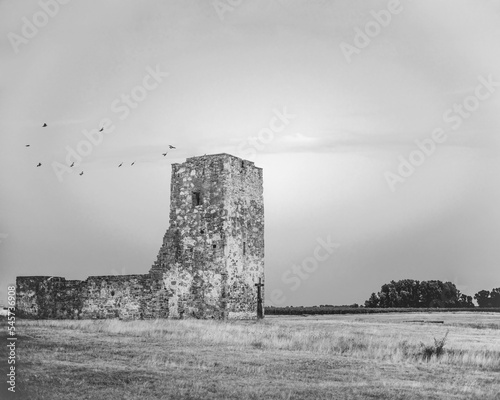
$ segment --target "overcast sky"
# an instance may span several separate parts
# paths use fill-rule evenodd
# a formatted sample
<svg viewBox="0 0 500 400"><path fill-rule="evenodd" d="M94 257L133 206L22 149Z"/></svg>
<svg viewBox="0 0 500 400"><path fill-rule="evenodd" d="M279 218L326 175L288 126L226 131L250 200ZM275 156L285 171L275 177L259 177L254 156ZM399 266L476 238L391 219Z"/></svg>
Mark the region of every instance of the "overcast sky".
<svg viewBox="0 0 500 400"><path fill-rule="evenodd" d="M171 163L183 162L187 157L224 152L250 159L264 169L266 301L278 305L361 304L386 281L406 279L453 281L467 295L500 286L500 158L500 1L349 1L303 0L137 1L115 0L55 2L2 0L0 4L0 303L17 275L55 275L77 280L96 275L147 273L155 259L168 225ZM177 147L164 157L170 143ZM320 242L334 243L317 250Z"/></svg>

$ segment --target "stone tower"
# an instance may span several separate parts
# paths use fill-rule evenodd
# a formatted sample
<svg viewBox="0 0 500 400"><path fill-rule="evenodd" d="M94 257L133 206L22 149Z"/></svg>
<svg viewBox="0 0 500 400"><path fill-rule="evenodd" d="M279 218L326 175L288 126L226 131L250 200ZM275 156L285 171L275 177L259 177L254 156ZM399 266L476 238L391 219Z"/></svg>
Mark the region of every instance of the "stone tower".
<svg viewBox="0 0 500 400"><path fill-rule="evenodd" d="M257 167L251 162L226 154L217 154L188 158L184 163L172 165L169 225L156 261L150 271L151 278L163 280L163 289L168 301L168 318L256 318L257 298L255 284L260 278L264 281L264 218L262 169Z"/></svg>

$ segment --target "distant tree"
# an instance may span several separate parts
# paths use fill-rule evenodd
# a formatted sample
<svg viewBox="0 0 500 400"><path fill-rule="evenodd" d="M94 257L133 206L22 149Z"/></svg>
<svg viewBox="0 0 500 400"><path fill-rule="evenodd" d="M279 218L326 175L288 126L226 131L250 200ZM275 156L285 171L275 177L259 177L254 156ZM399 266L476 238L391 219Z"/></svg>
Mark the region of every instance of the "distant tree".
<svg viewBox="0 0 500 400"><path fill-rule="evenodd" d="M420 282L410 279L405 279L397 282L392 281L393 282L397 292L399 293L399 307L418 307L419 303L419 292Z"/></svg>
<svg viewBox="0 0 500 400"><path fill-rule="evenodd" d="M486 307L491 307L492 305L491 306L490 292L486 290L482 290L480 291L474 295L474 298L477 302L479 307L483 308Z"/></svg>
<svg viewBox="0 0 500 400"><path fill-rule="evenodd" d="M383 292L382 291L378 293L379 303L379 307L383 308L388 307L387 302L387 295Z"/></svg>
<svg viewBox="0 0 500 400"><path fill-rule="evenodd" d="M365 307L370 308L377 308L379 305L380 298L374 293L372 293L370 297L366 302L365 300Z"/></svg>
<svg viewBox="0 0 500 400"><path fill-rule="evenodd" d="M449 308L458 307L459 303L460 292L452 282L445 282L442 284L441 295L441 301L439 307Z"/></svg>
<svg viewBox="0 0 500 400"><path fill-rule="evenodd" d="M389 307L399 307L400 302L401 304L401 299L399 294L395 287L394 283L396 282L392 281L391 280L391 284L389 287L389 295L388 293L389 301Z"/></svg>
<svg viewBox="0 0 500 400"><path fill-rule="evenodd" d="M420 293L419 306L425 308L434 307L438 307L438 300L440 297L440 293L439 286L437 281L422 281L420 284Z"/></svg>
<svg viewBox="0 0 500 400"><path fill-rule="evenodd" d="M500 307L500 288L493 288L490 294L490 302L492 307Z"/></svg>
<svg viewBox="0 0 500 400"><path fill-rule="evenodd" d="M458 300L458 307L465 308L471 308L475 307L472 301L472 297L464 294L461 294Z"/></svg>

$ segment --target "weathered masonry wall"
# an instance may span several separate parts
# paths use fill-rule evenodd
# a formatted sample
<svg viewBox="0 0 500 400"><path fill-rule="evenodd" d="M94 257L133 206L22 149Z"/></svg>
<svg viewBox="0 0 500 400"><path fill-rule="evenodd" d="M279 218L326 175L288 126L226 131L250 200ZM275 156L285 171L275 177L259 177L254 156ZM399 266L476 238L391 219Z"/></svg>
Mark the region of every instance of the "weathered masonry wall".
<svg viewBox="0 0 500 400"><path fill-rule="evenodd" d="M238 316L246 318L256 316L257 301L255 283L261 278L264 282L264 215L262 169L254 167L253 163L236 158L230 158L228 161L230 173L229 177L230 181L227 186L225 208L227 212L225 222L226 240L227 284L227 308L230 316Z"/></svg>
<svg viewBox="0 0 500 400"><path fill-rule="evenodd" d="M67 280L61 277L38 276L17 278L17 312L19 316L29 318L49 318L72 319L105 318L139 319L150 318L256 318L257 308L257 291L255 285L260 279L264 282L264 217L262 168L255 167L254 163L226 154L188 158L183 164L172 164L171 191L169 225L157 258L148 274L119 276L92 276L83 281L77 280Z"/></svg>
<svg viewBox="0 0 500 400"><path fill-rule="evenodd" d="M40 318L53 318L70 319L79 318L83 307L82 290L82 281L68 280L59 277L41 276L35 276L31 277L17 277L16 282L16 301L17 315L21 317Z"/></svg>
<svg viewBox="0 0 500 400"><path fill-rule="evenodd" d="M18 313L21 317L36 318L66 319L115 318L128 319L161 318L168 317L168 301L161 281L151 279L150 274L142 275L108 276L90 277L86 281L72 280L66 280L60 277L39 276L29 277L17 277L17 307Z"/></svg>

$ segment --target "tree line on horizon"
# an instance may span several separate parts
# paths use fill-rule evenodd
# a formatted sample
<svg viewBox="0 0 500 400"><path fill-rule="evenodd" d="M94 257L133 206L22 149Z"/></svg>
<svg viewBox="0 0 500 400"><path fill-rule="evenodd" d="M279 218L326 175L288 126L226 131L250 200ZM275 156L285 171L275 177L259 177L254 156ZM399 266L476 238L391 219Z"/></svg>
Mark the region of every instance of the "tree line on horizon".
<svg viewBox="0 0 500 400"><path fill-rule="evenodd" d="M422 281L410 279L405 279L397 281L392 280L390 283L382 285L381 290L377 293L372 293L368 300L365 301L365 307L370 308L471 308L475 307L472 296L461 293L452 282L443 282L438 280ZM482 290L475 294L473 298L477 301L479 308L492 307L500 307L500 288L496 288L491 291Z"/></svg>

